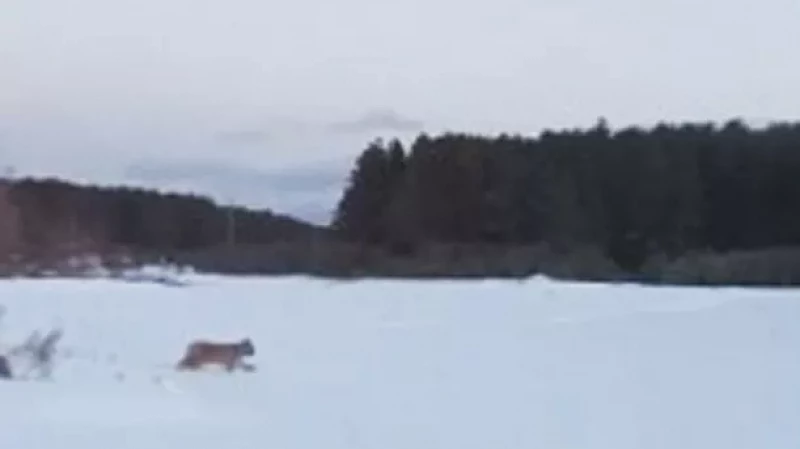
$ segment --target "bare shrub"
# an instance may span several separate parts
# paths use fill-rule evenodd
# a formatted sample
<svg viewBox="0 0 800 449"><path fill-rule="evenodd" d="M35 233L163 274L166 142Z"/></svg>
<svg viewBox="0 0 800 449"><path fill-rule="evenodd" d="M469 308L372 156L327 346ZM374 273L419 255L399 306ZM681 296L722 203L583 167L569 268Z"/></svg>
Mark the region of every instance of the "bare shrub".
<svg viewBox="0 0 800 449"><path fill-rule="evenodd" d="M51 377L54 366L54 356L57 351L57 346L63 335L63 331L59 329L51 329L43 338L38 331L32 332L26 340L21 344L12 349L9 355L22 357L27 360L27 370L22 373L22 377L26 377L30 375L34 372L38 372L39 378L47 379Z"/></svg>

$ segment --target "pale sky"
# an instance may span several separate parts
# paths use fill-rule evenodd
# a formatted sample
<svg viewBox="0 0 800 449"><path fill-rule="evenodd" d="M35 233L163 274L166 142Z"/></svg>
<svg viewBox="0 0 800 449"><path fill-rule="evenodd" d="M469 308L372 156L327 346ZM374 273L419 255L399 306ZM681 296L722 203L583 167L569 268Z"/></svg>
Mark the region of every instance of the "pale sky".
<svg viewBox="0 0 800 449"><path fill-rule="evenodd" d="M614 127L652 123L658 120L793 119L800 117L800 69L797 46L800 41L800 3L796 0L664 0L659 2L636 0L383 0L225 0L0 0L0 164L14 166L20 174L54 174L87 181L140 184L193 190L222 199L318 218L331 209L353 159L372 137L411 137L420 131L537 132L544 128L589 126L602 114Z"/></svg>

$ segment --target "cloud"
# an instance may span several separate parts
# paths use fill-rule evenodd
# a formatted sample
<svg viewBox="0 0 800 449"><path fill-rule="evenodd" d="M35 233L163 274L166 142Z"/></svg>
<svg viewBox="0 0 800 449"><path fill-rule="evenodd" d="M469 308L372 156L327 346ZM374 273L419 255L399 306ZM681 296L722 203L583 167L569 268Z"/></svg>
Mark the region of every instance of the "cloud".
<svg viewBox="0 0 800 449"><path fill-rule="evenodd" d="M330 124L328 128L332 131L345 133L356 132L387 131L417 131L425 125L422 121L407 117L391 109L374 109L353 120L337 122Z"/></svg>
<svg viewBox="0 0 800 449"><path fill-rule="evenodd" d="M299 165L281 169L266 170L208 161L167 162L159 161L142 161L129 165L125 170L125 178L130 182L166 189L204 194L221 203L234 203L255 208L267 208L279 213L284 213L319 224L327 224L346 181L351 161L343 158Z"/></svg>
<svg viewBox="0 0 800 449"><path fill-rule="evenodd" d="M142 162L132 164L125 169L125 177L146 181L198 181L216 183L224 182L237 184L252 185L284 191L301 192L319 190L339 183L346 175L347 168L340 161L303 165L281 169L266 170L244 167L216 162L192 162L175 163L161 162L154 163Z"/></svg>
<svg viewBox="0 0 800 449"><path fill-rule="evenodd" d="M318 121L286 117L278 118L273 117L256 126L246 127L236 130L222 131L215 134L215 141L221 144L244 145L251 145L264 143L268 141L272 144L279 145L288 138L292 140L313 138L326 139L336 138L332 134L344 136L368 135L373 133L386 131L395 132L415 132L421 130L426 124L422 121L407 117L392 109L373 109L353 119L333 121Z"/></svg>

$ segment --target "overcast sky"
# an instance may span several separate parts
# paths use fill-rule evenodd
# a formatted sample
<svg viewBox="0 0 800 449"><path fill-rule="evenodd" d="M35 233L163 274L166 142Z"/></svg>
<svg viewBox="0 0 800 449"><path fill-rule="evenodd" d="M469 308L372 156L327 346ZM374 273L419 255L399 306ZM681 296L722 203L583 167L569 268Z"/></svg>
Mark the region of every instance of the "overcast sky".
<svg viewBox="0 0 800 449"><path fill-rule="evenodd" d="M637 0L292 0L0 0L0 163L14 165L20 173L55 174L91 181L144 183L155 186L196 189L218 197L318 218L330 209L353 158L373 136L411 136L423 129L434 133L442 130L536 132L543 128L588 126L603 114L614 127L666 120L722 120L735 116L756 119L797 119L800 106L800 64L796 55L800 36L800 3L796 0L672 0L652 2Z"/></svg>

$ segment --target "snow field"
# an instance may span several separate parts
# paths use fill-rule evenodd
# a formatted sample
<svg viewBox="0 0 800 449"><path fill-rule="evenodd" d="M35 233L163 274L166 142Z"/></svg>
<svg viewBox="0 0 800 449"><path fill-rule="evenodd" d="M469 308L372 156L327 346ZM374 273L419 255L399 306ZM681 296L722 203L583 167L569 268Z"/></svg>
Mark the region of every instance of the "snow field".
<svg viewBox="0 0 800 449"><path fill-rule="evenodd" d="M62 326L65 333L53 381L0 382L0 425L4 446L20 449L162 448L389 449L635 449L798 448L800 437L800 297L794 290L669 288L562 283L536 278L522 283L505 281L419 282L387 281L336 282L303 278L232 278L194 275L188 287L100 280L23 280L0 282L0 302L8 309L0 327L0 343L20 342L31 330ZM173 368L190 339L234 340L251 336L256 346L255 373L178 373Z"/></svg>

